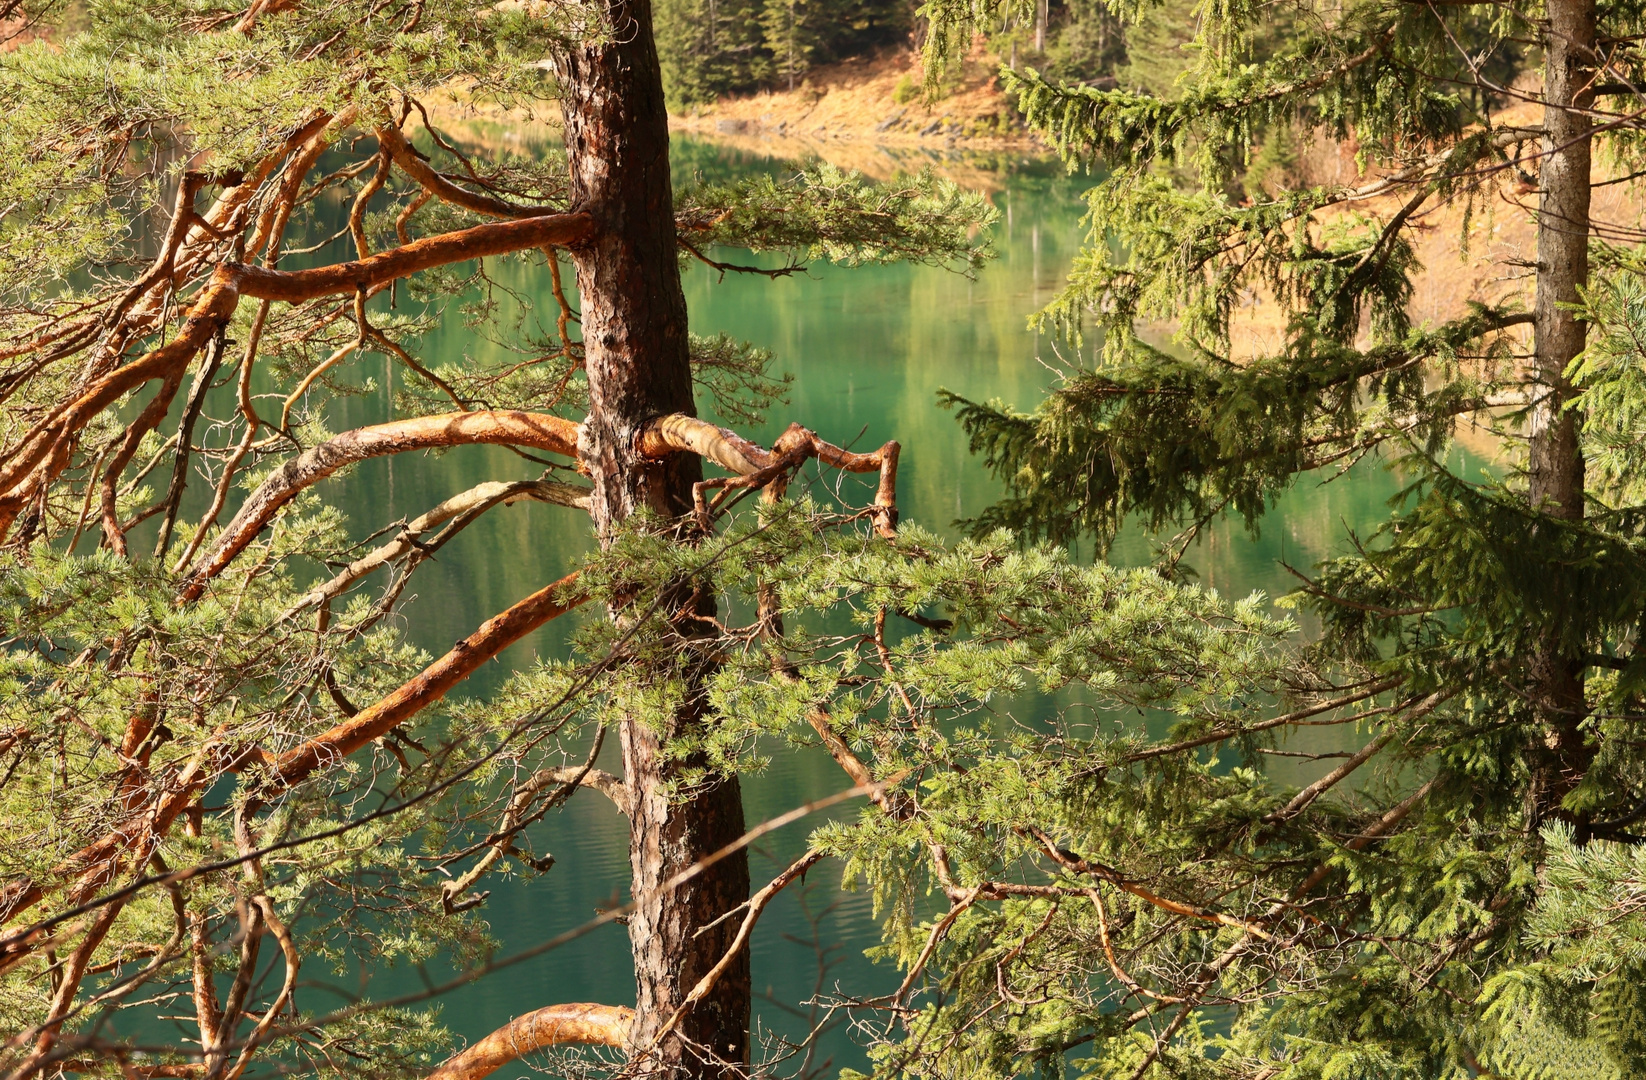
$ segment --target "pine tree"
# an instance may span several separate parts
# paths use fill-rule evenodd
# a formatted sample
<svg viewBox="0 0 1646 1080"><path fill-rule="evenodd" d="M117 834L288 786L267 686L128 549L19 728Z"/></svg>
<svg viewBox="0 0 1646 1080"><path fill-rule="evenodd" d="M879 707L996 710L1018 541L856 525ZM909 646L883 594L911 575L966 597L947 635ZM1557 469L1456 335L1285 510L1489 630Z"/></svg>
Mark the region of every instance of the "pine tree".
<svg viewBox="0 0 1646 1080"><path fill-rule="evenodd" d="M773 72L772 58L762 34L762 6L752 0L665 0L657 9L657 37L666 90L671 107L678 109L711 102L727 93L754 88L765 82Z"/></svg>
<svg viewBox="0 0 1646 1080"><path fill-rule="evenodd" d="M796 78L807 70L819 40L812 4L804 0L766 0L761 18L765 46L774 59L776 77L787 82L787 89L794 90Z"/></svg>
<svg viewBox="0 0 1646 1080"><path fill-rule="evenodd" d="M976 538L949 544L896 514L897 442L854 453L795 423L768 448L696 418L700 391L746 418L782 399L759 349L688 334L678 260L780 278L806 260L977 265L990 208L930 176L877 186L833 169L676 189L669 171L661 69L646 3L497 7L421 1L230 7L100 0L81 11L29 10L37 40L2 56L0 549L0 1011L7 1073L228 1079L287 1071L476 1080L532 1052L595 1044L619 1059L556 1057L560 1072L732 1077L785 1070L750 1044L749 933L774 895L829 858L876 897L888 993L836 1004L865 1020L877 1072L937 1076L1447 1076L1632 1069L1639 1056L1638 688L1641 291L1635 252L1597 245L1591 283L1585 234L1589 139L1628 140L1627 122L1592 128L1588 94L1629 82L1627 11L1591 35L1581 9L1552 10L1543 128L1491 126L1494 99L1452 47L1513 49L1531 30L1467 9L1351 5L1299 16L1290 52L1248 63L1266 9L1207 8L1197 65L1172 97L1058 87L1021 72L1028 112L1070 155L1114 170L1091 198L1095 243L1047 320L1102 350L1036 413L955 402L1011 491ZM321 966L449 958L465 980L497 976L484 925L487 875L567 872L532 850L526 829L568 798L607 797L629 819L631 901L556 940L626 917L638 1002L530 1002L472 1047L457 1048L417 993L335 1007L305 981ZM1230 601L1181 579L1181 538L1158 569L1083 564L1043 539L1257 514L1296 477L1379 450L1404 453L1413 484L1385 530L1309 576L1301 597L1326 627L1313 641L1256 597ZM587 514L599 550L571 575L513 603L438 658L410 649L390 615L451 534L521 498ZM1480 194L1519 165L1539 171L1545 240L1532 312L1485 305L1441 326L1411 326L1412 221L1429 200ZM823 748L863 808L815 830L801 859L751 891L738 778L791 742ZM368 458L477 443L510 446L555 469L471 486L406 523L331 501L319 481ZM1369 191L1292 190L1242 206L1226 194L1265 124L1349 134L1399 167ZM467 154L423 116L425 98L455 89L563 114L564 152L529 161ZM1452 476L1438 456L1456 419L1525 412L1526 467L1503 483ZM501 649L550 619L605 610L584 620L573 658L529 665L495 693L467 701L452 692ZM1255 280L1296 313L1284 351L1247 362L1229 359L1229 305ZM393 360L410 384L391 423L330 431L362 353ZM493 366L423 355L419 332L451 304L521 361ZM929 5L932 85L980 27L1034 11ZM1329 209L1387 189L1407 208L1385 219L1323 220ZM555 300L541 320L505 313L505 270ZM1269 775L1276 755L1318 753L1320 777L1298 786ZM1169 315L1183 327L1180 349L1151 349L1135 327ZM158 1013L186 1017L181 1037L160 1045L129 1034ZM326 203L344 208L343 254L315 246ZM860 472L868 483L826 500L790 486ZM621 748L621 777L596 767L607 733ZM1283 740L1320 729L1345 734L1330 750ZM353 544L346 517L383 532Z"/></svg>
<svg viewBox="0 0 1646 1080"><path fill-rule="evenodd" d="M734 763L705 745L718 652L714 598L679 560L702 546L724 493L778 482L809 461L883 474L870 517L890 535L897 446L851 455L797 426L771 451L695 419L694 377L748 414L777 389L758 349L687 334L679 258L723 244L774 251L838 262L925 260L969 269L985 254L967 235L991 216L983 200L927 175L883 189L834 170L675 193L651 11L643 1L530 12L441 3L135 7L94 3L82 30L51 7L26 11L35 39L0 60L7 171L0 526L5 603L5 848L0 907L7 1071L21 1078L61 1070L238 1078L266 1042L269 1062L333 1070L336 1039L369 1071L413 1071L441 1041L425 1019L367 1008L311 1023L294 998L304 958L477 956L474 885L504 857L535 865L518 834L584 783L616 801L630 821L636 1009L553 1002L499 1030L500 1060L484 1042L442 1065L441 1077L477 1076L539 1046L581 1042L625 1047L660 1074L716 1074L749 1058L749 975L737 913L750 898L742 802ZM412 572L478 514L522 498L584 509L604 547L651 531L683 555L578 572L513 604L437 659L420 656L384 627ZM442 502L362 557L313 485L368 457L491 443L559 456L575 472L485 483ZM533 263L559 307L549 341L481 301L469 313L530 359L495 370L422 361L413 351L428 316L493 282L488 257ZM429 126L423 98L457 85L525 108L558 102L566 137L562 159L475 161ZM622 632L590 666L544 665L476 712L438 712L449 690L522 635L590 601L606 603ZM197 1030L184 1060L136 1065L102 1025L139 985L144 1006L192 999ZM333 433L326 404L353 391L343 361L370 351L403 365L416 388L400 420ZM348 255L290 270L300 221L339 195L347 198ZM470 864L442 887L418 879L420 834L444 864ZM592 769L608 725L622 743L622 780ZM736 482L707 506L702 457L731 467ZM284 981L258 973L265 937L278 942ZM182 496L204 479L212 497L189 522ZM382 566L395 573L377 600L355 587ZM396 288L408 278L425 315L399 312ZM312 589L297 586L309 558L335 572ZM581 768L551 764L577 746L593 741ZM433 143L420 150L404 131L416 114ZM576 267L576 306L562 283L561 258ZM360 808L382 792L393 810Z"/></svg>

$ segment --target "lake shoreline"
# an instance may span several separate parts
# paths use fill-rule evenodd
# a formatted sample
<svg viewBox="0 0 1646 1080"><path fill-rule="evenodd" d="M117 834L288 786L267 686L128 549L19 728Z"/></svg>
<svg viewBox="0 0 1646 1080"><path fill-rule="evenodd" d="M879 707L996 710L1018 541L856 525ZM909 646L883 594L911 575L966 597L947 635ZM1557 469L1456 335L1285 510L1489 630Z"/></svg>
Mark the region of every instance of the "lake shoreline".
<svg viewBox="0 0 1646 1080"><path fill-rule="evenodd" d="M777 157L809 152L822 157L821 148L845 141L895 149L1005 151L1043 155L1051 152L1044 142L1028 130L999 86L1000 59L977 48L946 77L941 97L929 103L921 92L922 60L917 50L902 49L846 60L812 70L797 86L724 96L710 104L697 105L670 115L670 131L737 143L751 139L770 146Z"/></svg>

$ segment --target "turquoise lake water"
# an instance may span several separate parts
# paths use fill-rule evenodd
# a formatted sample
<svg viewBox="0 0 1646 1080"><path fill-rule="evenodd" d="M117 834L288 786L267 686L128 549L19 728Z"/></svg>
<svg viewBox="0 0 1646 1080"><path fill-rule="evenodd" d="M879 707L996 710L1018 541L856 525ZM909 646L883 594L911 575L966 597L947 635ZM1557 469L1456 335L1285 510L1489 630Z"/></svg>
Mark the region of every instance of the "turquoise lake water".
<svg viewBox="0 0 1646 1080"><path fill-rule="evenodd" d="M1028 329L1028 316L1049 300L1083 239L1078 195L1090 180L1066 176L1054 162L997 158L985 164L1000 220L995 236L998 257L973 278L930 267L814 268L806 275L780 280L717 275L696 264L686 271L685 288L695 333L726 332L774 351L777 369L795 375L788 404L775 407L766 425L743 433L767 442L793 419L837 442L865 450L895 437L904 446L899 488L904 518L953 535L953 522L986 507L999 491L968 451L959 425L935 403L939 387L976 399L1000 398L1028 408L1043 396L1065 354ZM417 573L405 625L411 641L437 654L490 616L573 567L591 546L587 516L564 508L527 504L490 511ZM817 994L879 995L896 986L896 973L863 957L878 935L866 894L841 890L838 869L825 864L768 908L752 939L757 1019L763 1027L792 1034L805 1030ZM532 946L627 898L626 822L597 795L581 795L532 830L532 847L558 860L548 874L493 881L484 912L505 954ZM1203 582L1231 596L1290 589L1282 559L1303 566L1345 549L1347 532L1379 521L1398 481L1375 465L1364 464L1331 485L1306 480L1274 507L1256 540L1235 522L1213 526L1188 556ZM443 1022L470 1040L531 1008L563 1001L633 1002L626 931L611 924L569 945L441 999ZM466 447L440 456L374 460L321 489L325 499L346 509L362 535L483 481L531 477L538 468L498 448ZM766 772L745 780L747 817L752 824L850 785L824 753L781 751ZM676 147L676 175L792 169L789 163L681 140ZM481 696L534 654L563 655L569 626L556 622L510 650L459 692ZM422 341L419 352L427 363L468 355L485 358L492 347L454 317ZM812 819L769 836L754 855L753 879L764 882L802 850ZM371 396L338 401L329 420L334 430L383 421L392 415L388 384ZM814 1066L859 1065L862 1057L842 1024L823 1036ZM496 269L500 281L548 306L548 274L513 263ZM389 970L371 982L374 997L417 987L419 975ZM1140 562L1149 555L1146 538L1128 533L1114 549L1117 562ZM382 367L378 382L393 384L399 375Z"/></svg>

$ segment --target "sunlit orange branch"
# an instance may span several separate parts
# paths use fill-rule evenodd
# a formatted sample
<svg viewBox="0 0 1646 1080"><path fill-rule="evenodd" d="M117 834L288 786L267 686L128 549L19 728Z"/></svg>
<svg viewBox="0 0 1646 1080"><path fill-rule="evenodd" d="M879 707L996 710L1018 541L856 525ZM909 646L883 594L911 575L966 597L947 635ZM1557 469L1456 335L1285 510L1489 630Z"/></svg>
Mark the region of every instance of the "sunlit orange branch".
<svg viewBox="0 0 1646 1080"><path fill-rule="evenodd" d="M226 188L213 205L203 216L206 228L197 223L190 231L187 242L191 244L209 236L209 229L227 229L243 208L249 205L263 184L290 155L316 145L331 142L326 134L329 127L335 132L352 119L357 109L351 105L337 115L318 109L298 128L286 136L279 149L261 159L243 175L238 185ZM288 169L305 171L314 158L307 152L289 162ZM248 252L256 252L262 249L255 244L247 247Z"/></svg>
<svg viewBox="0 0 1646 1080"><path fill-rule="evenodd" d="M594 218L584 213L569 213L479 226L417 241L362 260L301 271L281 271L230 263L217 268L193 304L176 338L99 379L66 408L41 421L22 438L0 467L0 538L4 537L21 509L68 465L75 434L93 417L132 390L155 378L169 378L184 368L215 333L227 324L241 296L298 303L324 296L366 291L395 279L441 265L548 245L568 246L586 238L595 230Z"/></svg>
<svg viewBox="0 0 1646 1080"><path fill-rule="evenodd" d="M201 595L208 581L228 565L285 504L301 491L346 466L376 456L471 444L498 444L526 446L576 458L577 424L554 415L505 410L445 414L395 421L342 433L287 462L254 491L187 579L181 591L182 598L189 601Z"/></svg>
<svg viewBox="0 0 1646 1080"><path fill-rule="evenodd" d="M445 696L450 689L505 648L552 619L582 604L588 597L576 590L576 571L547 586L485 622L476 631L414 677L386 697L335 727L274 758L264 758L269 774L262 782L262 792L276 791L299 783L320 765L340 760L386 733L422 709Z"/></svg>
<svg viewBox="0 0 1646 1080"><path fill-rule="evenodd" d="M537 1050L558 1045L597 1045L624 1047L635 1013L627 1007L592 1004L562 1004L549 1006L521 1016L449 1059L430 1074L427 1080L480 1080L508 1063Z"/></svg>
<svg viewBox="0 0 1646 1080"><path fill-rule="evenodd" d="M229 319L239 299L232 273L220 268L196 299L176 338L100 378L64 409L54 412L26 434L0 466L0 539L5 536L19 512L45 483L49 483L67 466L76 433L102 411L129 392L155 378L165 378L183 369Z"/></svg>
<svg viewBox="0 0 1646 1080"><path fill-rule="evenodd" d="M580 212L547 214L511 221L486 224L422 239L360 260L297 271L282 271L236 264L228 264L242 295L297 304L323 296L352 294L437 266L545 246L572 246L593 236L596 226L593 216Z"/></svg>
<svg viewBox="0 0 1646 1080"><path fill-rule="evenodd" d="M273 266L278 258L287 226L300 198L304 179L325 151L353 121L358 111L352 105L313 129L311 135L295 148L282 171L284 175L274 187L271 196L264 200L246 249L247 258L262 254L266 265Z"/></svg>
<svg viewBox="0 0 1646 1080"><path fill-rule="evenodd" d="M105 541L116 554L126 556L126 540L118 517L117 489L120 476L138 450L144 437L163 422L182 382L183 366L179 367L165 378L158 393L152 398L135 421L130 424L119 448L108 461L101 485L100 497Z"/></svg>
<svg viewBox="0 0 1646 1080"><path fill-rule="evenodd" d="M588 597L575 589L576 572L547 586L483 623L477 630L384 699L278 757L255 751L226 766L237 771L259 761L264 766L258 793L267 798L305 779L317 766L346 757L446 695L458 683L510 645L552 619L584 603ZM140 813L62 862L50 875L57 879L76 877L70 901L80 903L113 877L132 850L149 851L144 845L163 835L212 780L228 749L221 728L196 751L149 811ZM0 925L43 899L46 889L39 881L20 877L0 888ZM53 940L48 930L0 937L0 973Z"/></svg>
<svg viewBox="0 0 1646 1080"><path fill-rule="evenodd" d="M896 476L901 444L891 440L870 454L852 453L828 442L798 424L791 424L774 444L773 450L765 449L728 430L684 414L671 414L651 422L638 434L638 446L643 455L659 459L678 452L693 452L737 475L736 479L711 479L698 484L694 494L700 514L705 515L714 508L703 499L706 491L714 488L731 489L766 486L812 457L839 470L854 472L879 472L880 477L874 502L876 526L884 537L893 538L897 519Z"/></svg>
<svg viewBox="0 0 1646 1080"><path fill-rule="evenodd" d="M471 191L445 178L417 153L395 125L384 125L375 130L379 143L398 167L427 191L444 202L490 216L507 219L529 218L544 214L544 208L518 206L493 197Z"/></svg>

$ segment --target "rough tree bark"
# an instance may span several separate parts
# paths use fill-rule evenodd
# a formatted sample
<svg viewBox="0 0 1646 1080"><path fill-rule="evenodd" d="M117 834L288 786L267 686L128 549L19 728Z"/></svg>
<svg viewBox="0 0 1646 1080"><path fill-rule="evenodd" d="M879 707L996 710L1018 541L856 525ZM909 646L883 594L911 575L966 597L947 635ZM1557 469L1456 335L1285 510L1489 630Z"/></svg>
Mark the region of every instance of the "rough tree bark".
<svg viewBox="0 0 1646 1080"><path fill-rule="evenodd" d="M672 518L688 514L702 464L690 453L650 461L640 453L639 436L646 421L671 413L695 414L687 347L687 310L679 279L666 115L649 0L612 0L607 9L609 41L572 48L564 58L562 98L574 204L599 224L593 238L571 247L577 270L590 401L579 452L592 480L591 514L603 544L611 541L616 525L643 509ZM674 732L701 721L702 705L689 700L661 731L633 717L623 724L621 736L630 815L632 890L637 906L629 925L637 985L636 1020L629 1039L639 1070L681 1077L724 1075L747 1062L751 987L746 951L660 1043L656 1035L701 976L711 969L732 943L738 921L728 920L701 936L695 931L748 900L749 886L747 857L739 853L665 895L659 885L742 834L744 824L739 783L729 776L686 801L670 802L663 788L684 763L664 761L660 745Z"/></svg>
<svg viewBox="0 0 1646 1080"><path fill-rule="evenodd" d="M1580 520L1584 513L1584 463L1578 441L1579 417L1565 406L1575 394L1565 370L1585 346L1585 326L1566 306L1579 301L1578 289L1588 283L1591 185L1591 109L1596 58L1596 14L1594 0L1550 0L1545 28L1546 55L1544 133L1541 158L1534 344L1537 399L1531 415L1528 471L1530 504L1560 519ZM1552 813L1580 775L1584 754L1580 725L1584 711L1581 659L1566 654L1554 640L1554 630L1533 667L1533 704L1544 716L1546 752L1539 767L1543 774L1533 786L1534 819Z"/></svg>

